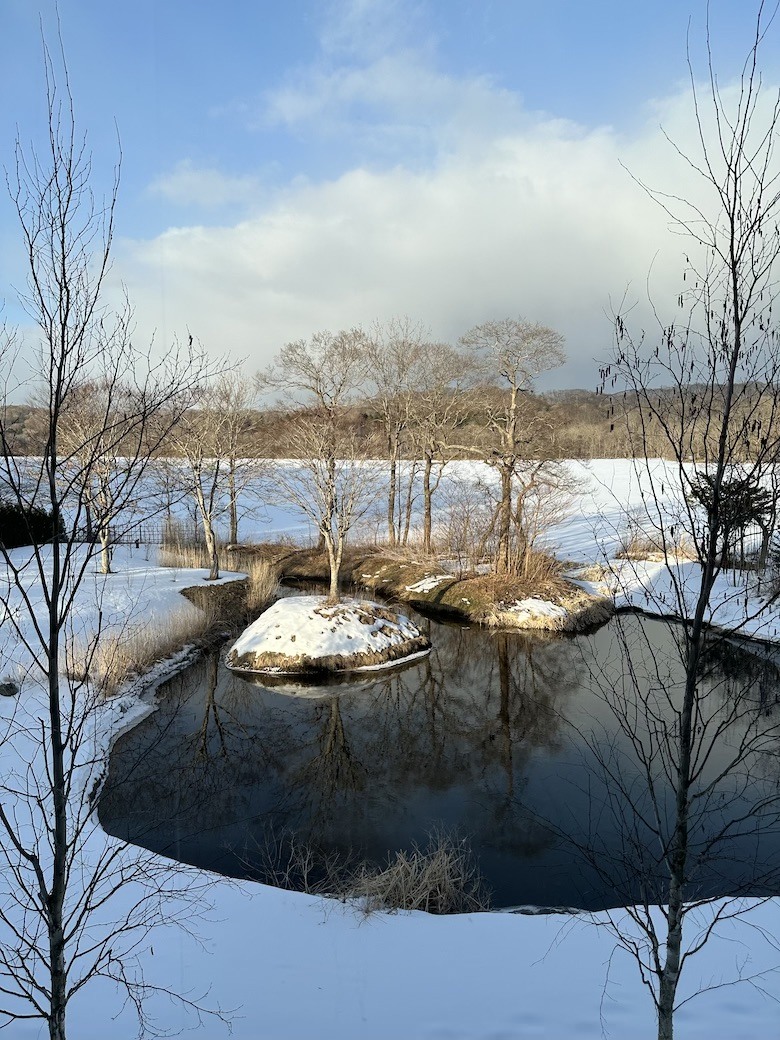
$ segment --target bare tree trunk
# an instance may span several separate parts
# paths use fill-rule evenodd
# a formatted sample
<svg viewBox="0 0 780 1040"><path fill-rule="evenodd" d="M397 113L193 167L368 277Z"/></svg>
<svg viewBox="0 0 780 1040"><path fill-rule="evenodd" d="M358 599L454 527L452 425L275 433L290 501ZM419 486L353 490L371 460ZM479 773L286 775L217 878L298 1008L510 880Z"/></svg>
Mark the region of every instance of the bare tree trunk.
<svg viewBox="0 0 780 1040"><path fill-rule="evenodd" d="M343 539L340 535L335 541L333 537L326 534L324 537L326 543L329 562L330 574L329 583L328 602L332 604L338 603L340 599L339 576L343 554Z"/></svg>
<svg viewBox="0 0 780 1040"><path fill-rule="evenodd" d="M52 845L53 857L50 892L46 895L51 985L49 1026L50 1040L65 1040L65 1018L67 1002L67 979L63 914L67 876L68 837L64 748L59 672L59 633L58 614L62 578L59 542L53 542L51 596L49 612L48 685L50 733L50 762L53 809ZM56 498L54 463L52 463L50 477L50 494L55 507L53 511L55 523L59 520ZM56 443L52 447L56 459Z"/></svg>
<svg viewBox="0 0 780 1040"><path fill-rule="evenodd" d="M391 547L396 545L397 539L395 513L396 507L397 489L398 453L399 448L397 434L390 433L388 436L389 470L387 512L388 528L388 543Z"/></svg>
<svg viewBox="0 0 780 1040"><path fill-rule="evenodd" d="M512 569L511 562L511 535L512 513L512 472L509 466L502 464L501 471L501 495L498 512L498 536L497 559L497 570L504 573L510 573Z"/></svg>
<svg viewBox="0 0 780 1040"><path fill-rule="evenodd" d="M658 1040L673 1040L674 1030L674 1012L677 988L679 980L682 948L683 928L683 910L682 889L672 880L669 891L669 903L667 911L666 957L660 974L659 983L657 1015L658 1029Z"/></svg>
<svg viewBox="0 0 780 1040"><path fill-rule="evenodd" d="M106 574L111 574L111 560L112 556L111 547L111 530L109 522L101 524L100 531L101 553L100 551L101 567L101 573Z"/></svg>
<svg viewBox="0 0 780 1040"><path fill-rule="evenodd" d="M210 520L204 522L204 534L207 552L209 559L209 571L208 580L218 580L220 576L219 557L216 537L212 526Z"/></svg>
<svg viewBox="0 0 780 1040"><path fill-rule="evenodd" d="M229 460L228 477L229 515L229 544L237 544L238 540L238 515L236 477L236 460L232 458Z"/></svg>
<svg viewBox="0 0 780 1040"><path fill-rule="evenodd" d="M66 1040L65 1023L67 978L65 964L65 945L62 918L62 902L58 906L54 906L54 892L50 901L49 946L52 985L51 1000L51 1015L49 1019L49 1032L50 1040Z"/></svg>
<svg viewBox="0 0 780 1040"><path fill-rule="evenodd" d="M212 511L207 505L200 479L200 474L195 482L195 493L200 512L206 550L209 561L209 571L208 580L217 580L220 576L218 546L212 520Z"/></svg>
<svg viewBox="0 0 780 1040"><path fill-rule="evenodd" d="M401 545L406 546L408 542L411 524L411 520L413 499L413 488L416 471L416 462L412 461L410 464L410 471L408 479L405 500L403 524L403 530L401 533L399 523L399 531L401 534Z"/></svg>
<svg viewBox="0 0 780 1040"><path fill-rule="evenodd" d="M92 516L92 508L88 497L85 502L85 533L87 542L91 543L93 541L94 535Z"/></svg>
<svg viewBox="0 0 780 1040"><path fill-rule="evenodd" d="M423 484L423 550L426 554L430 554L432 550L432 492L431 485L432 459L430 453L426 452L424 463Z"/></svg>
<svg viewBox="0 0 780 1040"><path fill-rule="evenodd" d="M760 529L762 533L758 564L759 575L763 573L767 566L768 562L771 543L772 532L774 527L774 520L768 520L765 526Z"/></svg>

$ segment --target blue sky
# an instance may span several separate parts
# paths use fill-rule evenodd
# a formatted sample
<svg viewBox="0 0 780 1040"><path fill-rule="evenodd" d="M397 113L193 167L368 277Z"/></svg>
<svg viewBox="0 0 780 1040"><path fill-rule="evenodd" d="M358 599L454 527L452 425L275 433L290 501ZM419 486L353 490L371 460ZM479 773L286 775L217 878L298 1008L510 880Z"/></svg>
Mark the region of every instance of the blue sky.
<svg viewBox="0 0 780 1040"><path fill-rule="evenodd" d="M407 314L428 326L433 337L453 340L476 321L518 314L553 325L566 335L570 361L548 385L592 387L611 340L609 309L628 291L642 320L648 270L655 299L675 299L683 248L624 167L650 184L695 195L700 189L674 158L660 126L685 148L693 144L685 38L689 28L694 65L703 72L704 1L640 3L502 0L236 0L219 5L203 0L59 0L62 31L79 123L93 152L96 186L110 173L121 137L122 177L112 278L128 286L140 335L164 341L191 331L213 353L247 359L249 370L264 364L283 343L313 332ZM23 145L40 135L45 117L39 19L54 44L54 7L48 0L0 0L2 40L0 138L5 166L10 166L17 132ZM752 32L751 3L711 0L712 44L723 85L738 71ZM0 292L11 320L22 321L10 287L23 281L23 254L11 207L0 201ZM765 79L777 83L777 38L776 31L765 47Z"/></svg>

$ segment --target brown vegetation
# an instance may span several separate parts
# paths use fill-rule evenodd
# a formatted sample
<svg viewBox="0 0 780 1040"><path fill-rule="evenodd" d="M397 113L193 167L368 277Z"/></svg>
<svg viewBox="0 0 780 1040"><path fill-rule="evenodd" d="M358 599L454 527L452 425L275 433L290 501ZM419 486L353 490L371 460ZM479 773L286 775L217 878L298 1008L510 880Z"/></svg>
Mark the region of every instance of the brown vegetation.
<svg viewBox="0 0 780 1040"><path fill-rule="evenodd" d="M232 550L227 554L225 572L246 574L247 581L241 583L242 593L238 609L243 617L256 616L278 598L278 586L279 570L274 561L254 551ZM158 560L160 566L172 568L193 569L209 569L209 554L203 546L167 541L160 550ZM232 582L226 585L213 585L208 588L188 589L184 592L197 606L202 606L204 595L211 602L224 598L234 601L235 594L233 588L236 583ZM223 608L230 617L237 612L226 601Z"/></svg>
<svg viewBox="0 0 780 1040"><path fill-rule="evenodd" d="M275 569L256 556L234 561L248 577L219 584L204 584L181 589L182 596L197 608L196 612L183 608L168 616L126 625L116 632L106 631L96 640L66 648L62 668L71 678L90 681L103 696L113 696L129 683L148 674L157 664L173 656L186 647L201 649L221 644L227 631L233 631L267 607L278 596L278 583ZM169 551L163 566L179 567L200 566L194 549L179 558Z"/></svg>
<svg viewBox="0 0 780 1040"><path fill-rule="evenodd" d="M671 451L661 429L640 430L635 402L630 395L611 399L596 391L573 389L548 392L530 392L524 396L525 415L535 429L544 431L544 444L538 447L549 457L557 459L632 458L642 435L647 438L642 453L652 457L668 458ZM295 455L291 434L300 417L300 411L272 405L265 409L247 409L246 422L237 439L236 458L289 458ZM501 390L480 391L466 388L460 392L462 403L458 410L457 446L448 447L448 458L470 458L474 455L465 449L482 446L488 413L501 398ZM365 445L366 456L385 459L388 451L383 433L381 409L371 398L343 408L338 419L341 431ZM44 448L42 410L30 405L6 406L10 455L40 455ZM702 458L705 450L705 432L702 428L693 439L693 457ZM658 395L669 399L668 414L685 406L667 390L660 389ZM209 416L194 411L189 420L193 427L207 429ZM173 441L165 441L158 454L176 458L180 453ZM410 438L399 456L407 458L417 453L418 438ZM689 401L696 397L696 387L685 388ZM418 412L426 414L422 401Z"/></svg>
<svg viewBox="0 0 780 1040"><path fill-rule="evenodd" d="M182 610L162 618L155 618L143 623L125 627L117 633L104 632L99 639L87 645L79 644L67 650L63 670L71 677L80 681L87 680L105 697L114 696L125 686L149 672L159 663L171 657L187 646L201 646L218 623L219 615L213 611L201 610Z"/></svg>
<svg viewBox="0 0 780 1040"><path fill-rule="evenodd" d="M382 598L407 604L421 611L491 626L574 632L602 623L613 613L611 600L588 593L561 575L561 565L549 554L535 553L529 577L474 573L458 575L449 572L434 558L357 546L346 551L342 578ZM296 550L284 545L267 544L253 548L253 552L277 568L280 577L301 581L321 581L326 579L328 571L327 558L313 549ZM521 618L508 607L517 601L535 598L561 606L566 612L565 618L538 613L531 617Z"/></svg>
<svg viewBox="0 0 780 1040"><path fill-rule="evenodd" d="M490 910L490 895L480 875L469 843L441 829L432 830L424 845L413 844L410 850L400 850L388 855L386 866L366 864L350 865L344 857L325 851L298 839L294 834L285 836L282 841L270 843L266 851L266 865L261 874L261 880L278 887L328 896L355 903L366 913L384 910L419 910L438 915Z"/></svg>

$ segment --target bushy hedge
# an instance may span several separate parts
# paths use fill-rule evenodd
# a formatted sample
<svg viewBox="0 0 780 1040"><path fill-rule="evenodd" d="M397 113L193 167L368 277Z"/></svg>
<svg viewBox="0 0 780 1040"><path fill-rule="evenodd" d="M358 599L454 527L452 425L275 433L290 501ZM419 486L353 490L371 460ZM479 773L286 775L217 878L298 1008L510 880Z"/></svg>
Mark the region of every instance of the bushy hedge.
<svg viewBox="0 0 780 1040"><path fill-rule="evenodd" d="M0 500L0 542L7 549L28 545L36 545L51 541L55 538L55 524L51 513L35 506L27 506L21 503ZM64 528L60 517L59 537L64 536Z"/></svg>

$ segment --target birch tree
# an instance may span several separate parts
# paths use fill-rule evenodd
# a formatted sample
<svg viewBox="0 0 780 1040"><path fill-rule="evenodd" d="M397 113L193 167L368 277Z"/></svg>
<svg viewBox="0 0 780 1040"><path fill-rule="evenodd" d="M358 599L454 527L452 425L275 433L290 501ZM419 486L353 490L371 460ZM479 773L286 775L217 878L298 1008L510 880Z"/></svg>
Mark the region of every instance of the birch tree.
<svg viewBox="0 0 780 1040"><path fill-rule="evenodd" d="M424 377L428 336L423 326L406 317L392 319L384 325L376 325L366 342L370 367L370 377L373 390L373 400L378 410L388 462L387 505L387 534L390 547L403 542L403 509L397 508L405 493L411 509L411 485L414 474L410 471L406 489L403 482L401 464L405 440L412 418L412 407L415 396Z"/></svg>
<svg viewBox="0 0 780 1040"><path fill-rule="evenodd" d="M423 461L423 525L422 536L423 552L432 552L433 497L440 485L446 464L452 456L454 438L470 416L471 402L466 392L474 382L476 370L469 357L446 343L425 343L421 351L421 370L411 404L411 442Z"/></svg>
<svg viewBox="0 0 780 1040"><path fill-rule="evenodd" d="M256 384L247 378L241 368L221 373L214 385L207 402L210 410L219 415L219 452L226 470L226 481L228 508L228 542L235 545L239 540L239 527L240 515L239 502L241 491L258 478L258 466L249 464L247 458L251 435L256 425Z"/></svg>

